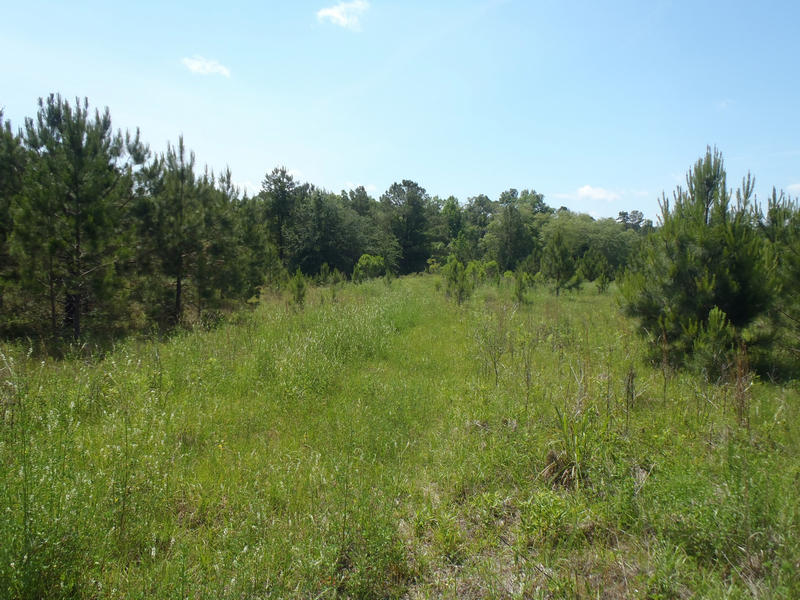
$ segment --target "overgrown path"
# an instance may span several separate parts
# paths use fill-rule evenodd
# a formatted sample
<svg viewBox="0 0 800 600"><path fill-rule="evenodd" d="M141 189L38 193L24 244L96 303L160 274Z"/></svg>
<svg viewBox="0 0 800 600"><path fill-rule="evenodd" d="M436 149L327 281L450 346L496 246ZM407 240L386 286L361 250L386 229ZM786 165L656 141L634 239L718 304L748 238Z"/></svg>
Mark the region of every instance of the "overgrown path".
<svg viewBox="0 0 800 600"><path fill-rule="evenodd" d="M645 361L646 348L615 308L613 298L590 291L557 298L540 289L522 307L513 303L509 286L486 286L462 307L446 299L431 275L312 291L302 311L275 300L213 331L188 333L160 344L127 344L100 361L40 362L12 349L4 349L0 454L0 589L4 597L164 598L369 597L689 597L797 596L800 561L796 480L800 475L798 390L745 380L714 385L694 375L671 373Z"/></svg>

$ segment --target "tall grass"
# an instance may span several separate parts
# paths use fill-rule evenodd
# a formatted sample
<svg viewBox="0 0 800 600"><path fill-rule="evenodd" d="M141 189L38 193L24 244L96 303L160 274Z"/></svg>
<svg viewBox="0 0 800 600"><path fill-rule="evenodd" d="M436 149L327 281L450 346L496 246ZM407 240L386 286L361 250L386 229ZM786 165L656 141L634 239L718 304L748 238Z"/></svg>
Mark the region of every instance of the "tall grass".
<svg viewBox="0 0 800 600"><path fill-rule="evenodd" d="M40 360L19 347L3 347L0 369L0 598L518 597L797 597L800 593L800 510L795 500L800 467L799 390L751 380L741 360L741 377L730 383L710 383L684 373L665 374L615 307L613 297L589 290L557 298L538 288L527 292L525 305L516 304L511 283L480 288L460 306L436 292L435 276L342 285L335 292L309 287L302 306L275 298L211 331L187 332L164 342L127 341L101 359Z"/></svg>

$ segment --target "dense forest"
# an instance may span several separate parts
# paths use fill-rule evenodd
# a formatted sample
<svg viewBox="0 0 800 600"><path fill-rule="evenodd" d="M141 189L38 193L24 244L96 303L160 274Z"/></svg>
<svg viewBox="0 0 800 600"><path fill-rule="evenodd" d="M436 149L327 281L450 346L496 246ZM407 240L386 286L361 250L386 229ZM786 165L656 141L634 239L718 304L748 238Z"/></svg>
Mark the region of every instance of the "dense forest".
<svg viewBox="0 0 800 600"><path fill-rule="evenodd" d="M675 363L690 355L705 356L703 367L717 373L738 347L769 348L764 368L797 360L799 311L795 293L800 275L800 221L797 202L775 191L764 209L756 202L749 175L735 193L728 189L721 155L710 149L688 173L687 186L662 199L662 215L657 228L638 209L620 213L617 219L600 219L549 206L537 191L509 189L494 200L482 194L464 200L432 196L416 181L401 180L376 199L362 187L336 194L294 179L282 166L266 172L260 192L251 196L235 188L230 170L219 173L200 168L181 137L162 151L152 151L136 133L114 131L109 111L91 111L87 100L68 101L55 94L40 100L37 114L17 130L0 115L0 337L30 340L49 350L74 343L96 345L136 332L165 331L180 325L213 323L225 312L299 279L312 278L319 283L427 271L443 273L447 293L462 302L479 279L512 280L520 302L531 285L551 284L557 294L593 280L601 293L617 278L625 309L638 318L663 360Z"/></svg>

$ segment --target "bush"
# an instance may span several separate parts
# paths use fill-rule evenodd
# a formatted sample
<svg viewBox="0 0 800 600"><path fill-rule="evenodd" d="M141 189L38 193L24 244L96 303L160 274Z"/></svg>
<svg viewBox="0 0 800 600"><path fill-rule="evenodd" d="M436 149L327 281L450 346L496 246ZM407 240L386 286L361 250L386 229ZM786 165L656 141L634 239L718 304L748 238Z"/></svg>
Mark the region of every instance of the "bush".
<svg viewBox="0 0 800 600"><path fill-rule="evenodd" d="M514 289L514 295L517 302L524 305L527 301L525 294L532 284L532 279L528 272L518 268L514 275L514 280L515 284Z"/></svg>
<svg viewBox="0 0 800 600"><path fill-rule="evenodd" d="M356 283L381 276L385 274L386 270L385 262L383 256L375 256L368 254L363 254L356 265L353 272L353 279Z"/></svg>

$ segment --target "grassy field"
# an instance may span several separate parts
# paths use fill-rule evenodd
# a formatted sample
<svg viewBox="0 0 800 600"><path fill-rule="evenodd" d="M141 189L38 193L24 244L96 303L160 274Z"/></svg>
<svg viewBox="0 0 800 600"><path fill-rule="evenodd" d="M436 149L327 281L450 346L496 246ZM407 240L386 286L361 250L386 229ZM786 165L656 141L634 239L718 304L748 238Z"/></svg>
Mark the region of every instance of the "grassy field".
<svg viewBox="0 0 800 600"><path fill-rule="evenodd" d="M616 307L613 295L599 295L591 289L557 298L545 290L530 292L527 304L514 305L510 286L480 288L462 307L444 298L437 276L421 276L311 291L301 311L275 298L215 329L182 334L162 343L130 341L99 360L42 361L17 348L3 348L0 371L0 598L332 598L336 597L569 598L800 598L800 395L797 385L781 386L743 376L723 386L647 363L645 345Z"/></svg>

